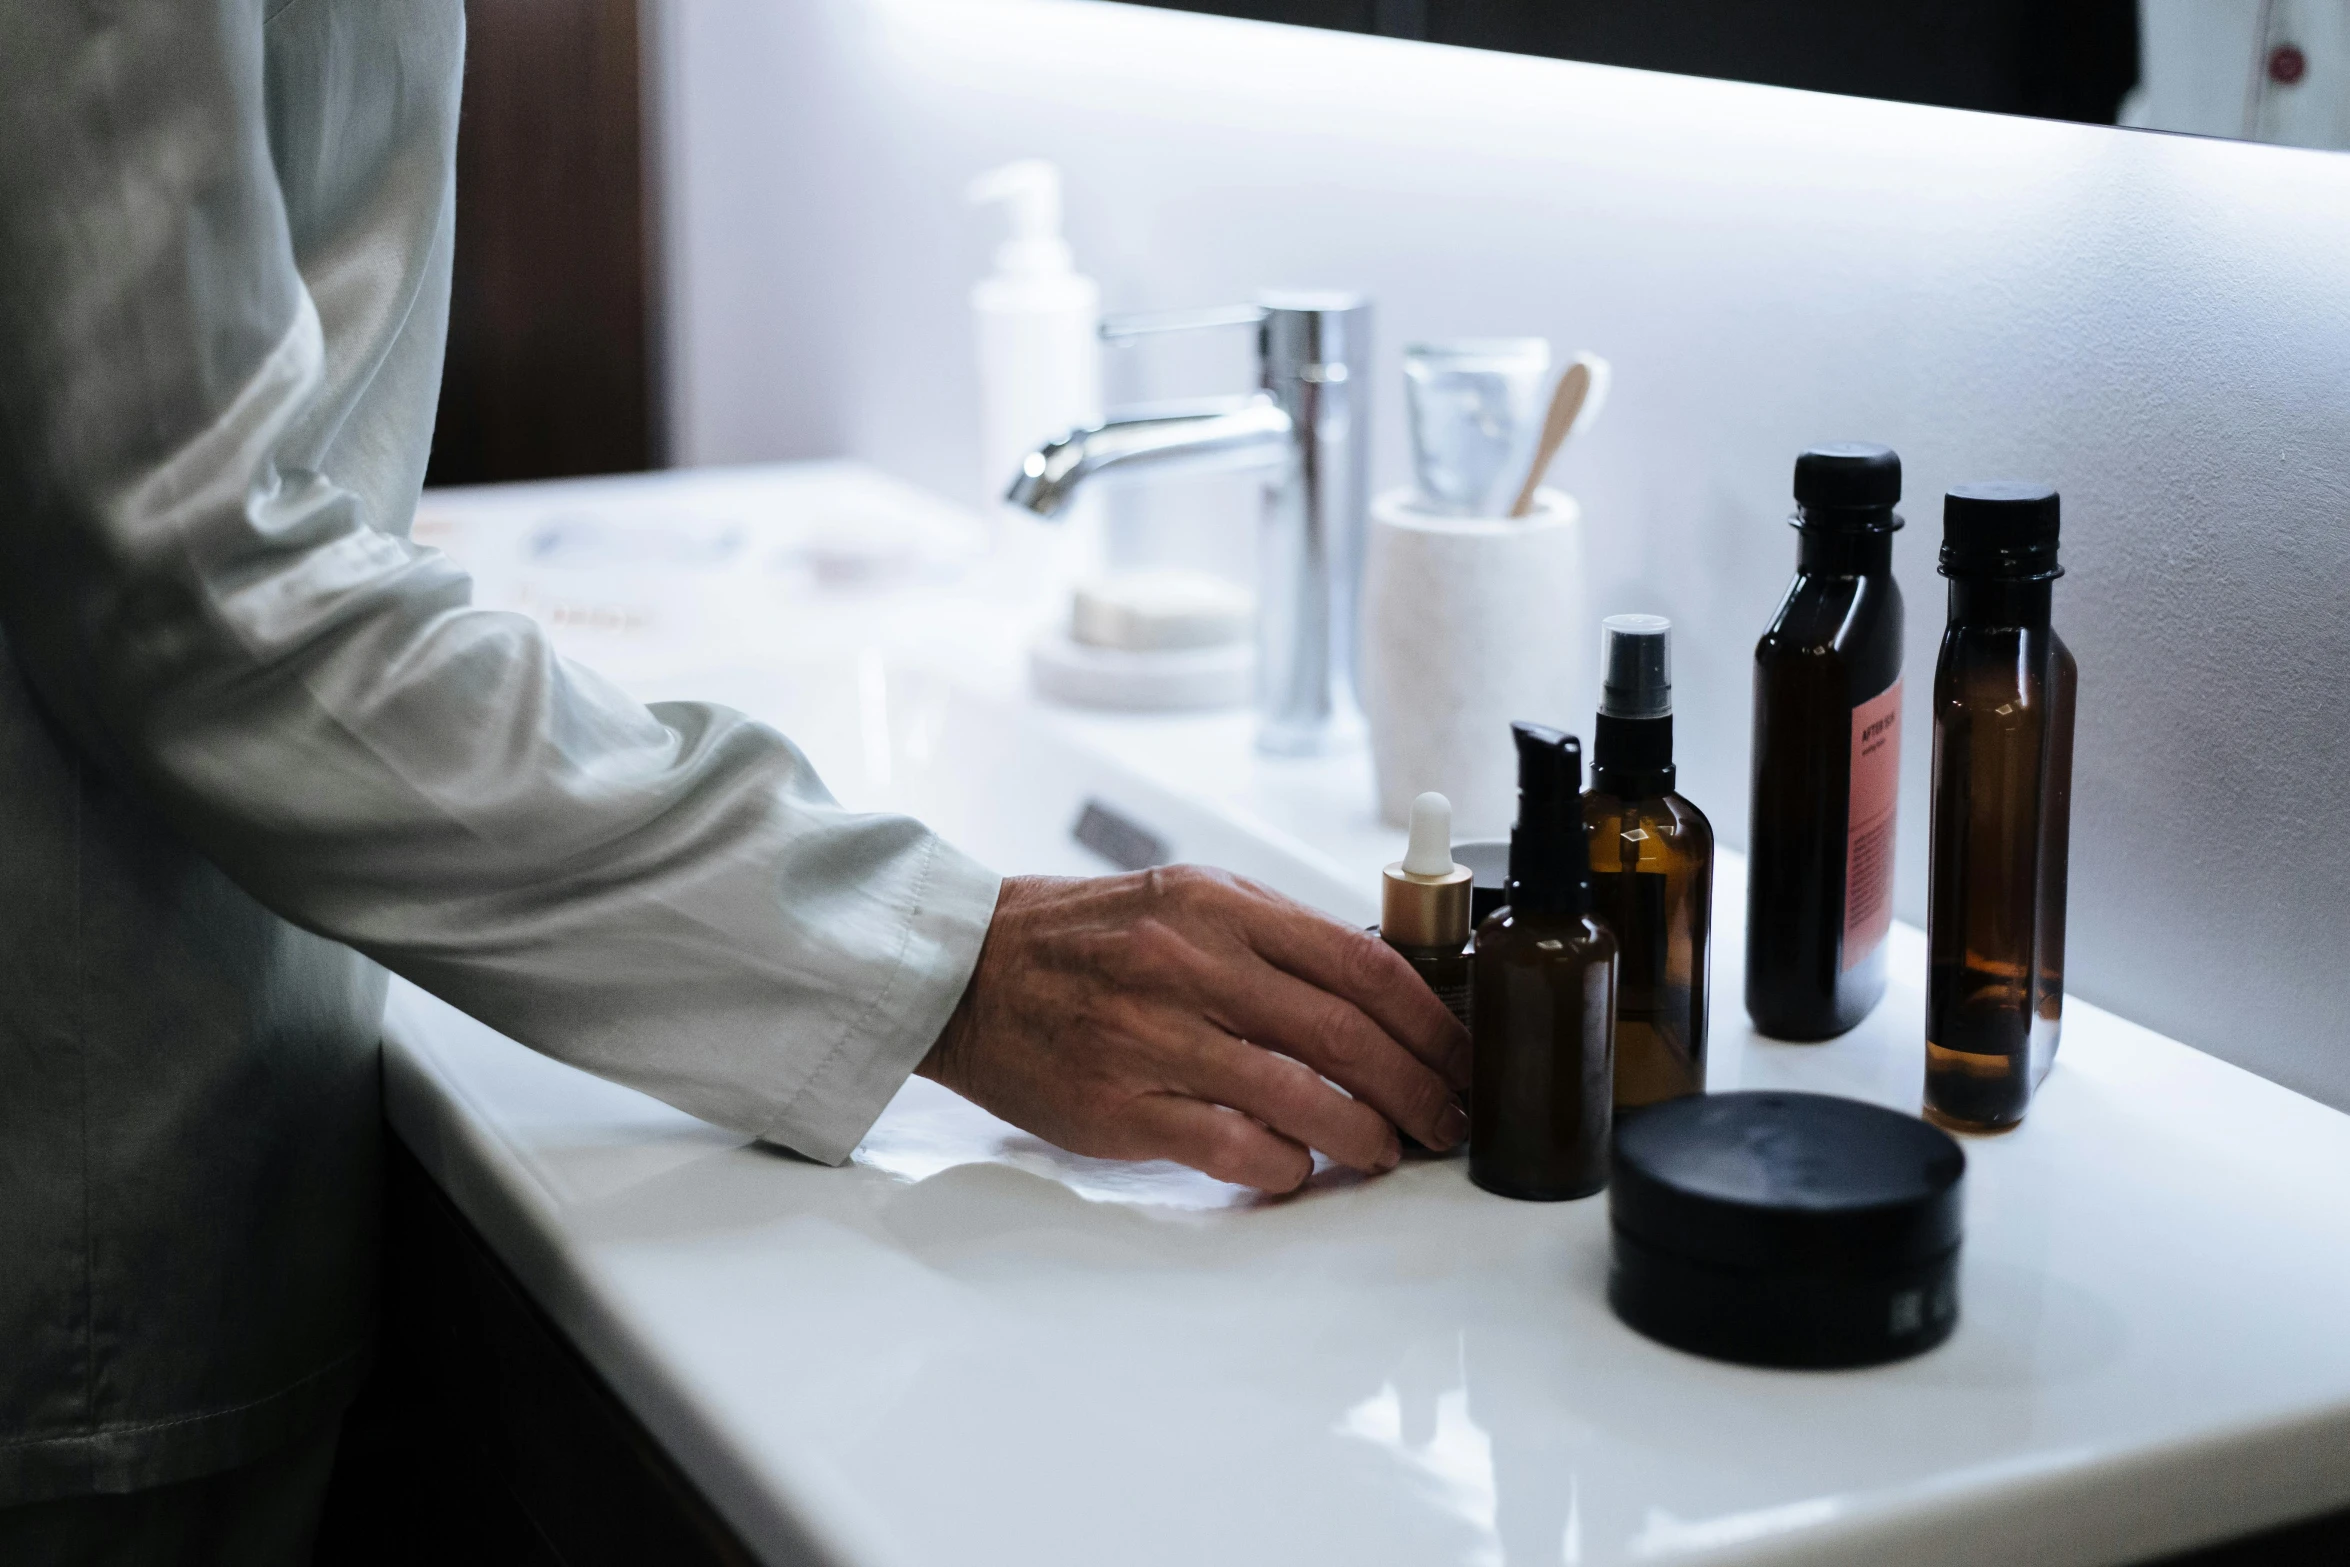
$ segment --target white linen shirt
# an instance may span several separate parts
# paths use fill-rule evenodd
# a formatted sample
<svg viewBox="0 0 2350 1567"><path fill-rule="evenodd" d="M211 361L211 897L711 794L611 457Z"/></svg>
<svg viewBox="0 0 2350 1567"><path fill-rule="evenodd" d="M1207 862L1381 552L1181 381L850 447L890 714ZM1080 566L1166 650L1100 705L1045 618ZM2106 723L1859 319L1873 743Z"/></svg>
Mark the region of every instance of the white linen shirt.
<svg viewBox="0 0 2350 1567"><path fill-rule="evenodd" d="M555 654L530 620L471 608L466 576L406 536L429 446L448 303L452 165L464 25L458 0L27 0L0 29L0 921L0 1457L0 1501L152 1485L236 1464L340 1406L366 1361L382 964L532 1047L819 1160L843 1160L940 1030L966 984L999 883L914 821L844 812L785 737L716 706L640 703Z"/></svg>

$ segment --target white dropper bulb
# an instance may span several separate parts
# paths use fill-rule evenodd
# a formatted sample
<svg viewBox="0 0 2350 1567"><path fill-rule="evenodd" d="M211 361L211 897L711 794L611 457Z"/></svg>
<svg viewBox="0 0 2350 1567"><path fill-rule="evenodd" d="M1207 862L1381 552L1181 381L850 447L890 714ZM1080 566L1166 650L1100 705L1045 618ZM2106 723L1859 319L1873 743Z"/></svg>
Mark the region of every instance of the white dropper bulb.
<svg viewBox="0 0 2350 1567"><path fill-rule="evenodd" d="M1432 791L1417 795L1410 808L1408 847L1401 866L1406 875L1425 877L1446 877L1456 869L1450 852L1451 806L1446 795Z"/></svg>
<svg viewBox="0 0 2350 1567"><path fill-rule="evenodd" d="M1004 203L1009 220L1010 235L997 249L994 260L999 273L1020 276L1070 273L1074 256L1062 236L1062 194L1060 169L1048 160L1032 158L1012 162L977 176L966 188L966 200L972 204Z"/></svg>

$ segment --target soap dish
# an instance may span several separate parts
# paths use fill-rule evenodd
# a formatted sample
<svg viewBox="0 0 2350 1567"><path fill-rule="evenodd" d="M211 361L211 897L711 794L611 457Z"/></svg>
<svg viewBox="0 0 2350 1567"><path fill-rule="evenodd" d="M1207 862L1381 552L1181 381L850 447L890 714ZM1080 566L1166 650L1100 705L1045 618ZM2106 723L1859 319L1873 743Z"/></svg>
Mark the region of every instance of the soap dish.
<svg viewBox="0 0 2350 1567"><path fill-rule="evenodd" d="M1062 630L1040 635L1028 649L1030 684L1044 698L1072 705L1113 710L1159 712L1211 710L1246 706L1252 698L1256 664L1253 647L1245 643L1206 648L1133 650L1095 647L1079 642Z"/></svg>
<svg viewBox="0 0 2350 1567"><path fill-rule="evenodd" d="M1030 681L1042 696L1075 705L1130 711L1180 711L1238 707L1251 701L1255 674L1253 597L1242 587L1205 573L1165 569L1117 573L1080 584L1074 592L1068 626L1041 636L1029 650Z"/></svg>

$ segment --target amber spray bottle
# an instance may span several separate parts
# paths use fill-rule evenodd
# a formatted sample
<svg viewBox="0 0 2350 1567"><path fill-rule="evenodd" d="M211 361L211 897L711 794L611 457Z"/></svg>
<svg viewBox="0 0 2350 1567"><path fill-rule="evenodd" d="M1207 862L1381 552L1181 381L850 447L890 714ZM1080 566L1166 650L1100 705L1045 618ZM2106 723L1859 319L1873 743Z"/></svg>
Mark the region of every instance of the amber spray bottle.
<svg viewBox="0 0 2350 1567"><path fill-rule="evenodd" d="M1935 676L1929 883L1926 1115L1943 1126L1964 1131L2000 1131L2019 1123L2039 1082L2052 1064L2060 1032L2071 776L2078 665L2051 625L2053 582L2058 575L2059 499L2053 490L2035 484L1995 483L1956 488L1946 496L1941 570L1949 580L1949 617Z"/></svg>
<svg viewBox="0 0 2350 1567"><path fill-rule="evenodd" d="M1883 446L1845 444L1817 447L1799 456L1795 470L1798 570L1756 652L1745 1001L1757 1030L1781 1040L1819 1040L1847 1032L1875 1008L1886 985L1884 943L1890 927L1895 814L1899 770L1903 601L1890 567L1902 473L1897 455Z"/></svg>
<svg viewBox="0 0 2350 1567"><path fill-rule="evenodd" d="M1469 1021L1471 870L1451 860L1451 802L1441 793L1425 792L1413 799L1406 855L1382 871L1380 936L1409 962L1422 979L1465 1027Z"/></svg>
<svg viewBox="0 0 2350 1567"><path fill-rule="evenodd" d="M1713 835L1705 814L1675 790L1669 650L1670 622L1659 615L1617 615L1602 622L1602 700L1593 736L1591 788L1582 798L1588 832L1595 913L1615 934L1619 952L1614 1107L1620 1111L1705 1091Z"/></svg>
<svg viewBox="0 0 2350 1567"><path fill-rule="evenodd" d="M1474 944L1470 1174L1479 1186L1504 1196L1532 1200L1564 1200L1590 1195L1606 1184L1612 1118L1617 950L1615 937L1593 917L1589 859L1581 806L1581 753L1576 738L1535 724L1513 724L1519 771L1519 811L1511 836L1508 901L1479 926Z"/></svg>

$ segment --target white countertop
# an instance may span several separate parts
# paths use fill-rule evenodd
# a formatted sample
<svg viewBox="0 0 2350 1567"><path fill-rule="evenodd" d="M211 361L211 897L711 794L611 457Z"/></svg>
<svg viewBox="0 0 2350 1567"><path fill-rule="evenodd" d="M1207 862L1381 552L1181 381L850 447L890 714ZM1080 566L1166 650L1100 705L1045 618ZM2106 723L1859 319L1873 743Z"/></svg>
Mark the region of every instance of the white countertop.
<svg viewBox="0 0 2350 1567"><path fill-rule="evenodd" d="M1715 1364L1649 1343L1607 1312L1605 1201L1520 1205L1475 1191L1460 1160L1416 1162L1372 1182L1326 1172L1299 1198L1267 1202L1169 1166L1115 1166L1062 1154L921 1081L908 1084L848 1168L820 1169L529 1052L409 987L396 984L387 1019L389 1113L405 1139L538 1299L757 1552L881 1565L1083 1563L2124 1562L2350 1503L2350 1118L2093 1007L2071 1001L2060 1061L2020 1131L1970 1141L1961 1325L1947 1345L1911 1362L1863 1371L1794 1374ZM736 635L715 612L672 615L678 636L642 634L662 613L551 614L571 646L652 695L692 688L784 718L803 710L792 666L816 651L859 671L864 705L816 760L845 797L923 803L1027 869L1064 869L1041 839L998 838L948 792L1023 755L1050 755L1028 792L1114 793L1202 855L1230 843L1346 917L1360 917L1400 837L1372 824L1363 758L1300 764L1254 758L1245 718L1116 719L1037 711L1016 695L1017 646L984 569L837 598L771 578ZM1923 936L1896 927L1891 992L1864 1026L1828 1045L1784 1046L1752 1036L1739 1009L1743 865L1725 854L1718 887L1711 1086L1801 1086L1916 1109L1922 1073ZM820 504L901 510L953 535L952 511L837 465L430 497L424 534L485 563L552 506L774 518ZM960 724L1003 745L957 778L907 777ZM550 588L491 566L484 593L548 608ZM644 585L637 570L615 594L692 606L691 584ZM971 696L882 665L937 665L945 653ZM923 737L891 768L890 733Z"/></svg>

